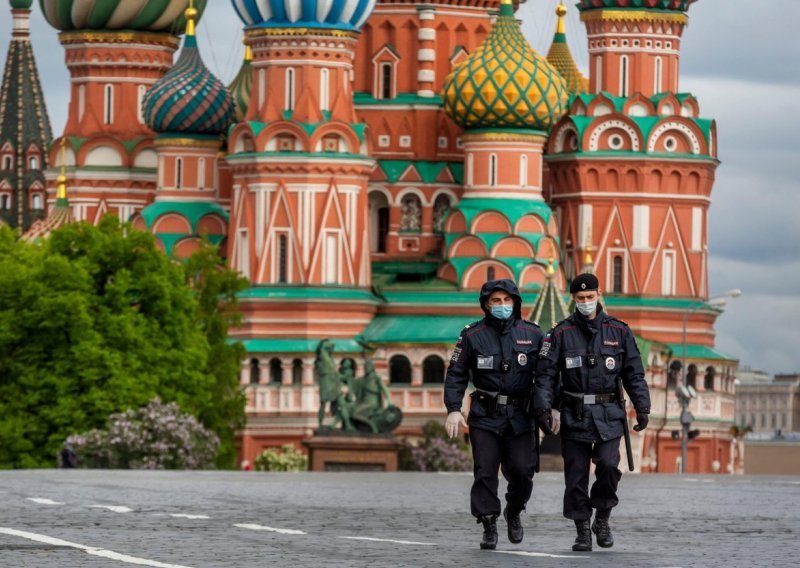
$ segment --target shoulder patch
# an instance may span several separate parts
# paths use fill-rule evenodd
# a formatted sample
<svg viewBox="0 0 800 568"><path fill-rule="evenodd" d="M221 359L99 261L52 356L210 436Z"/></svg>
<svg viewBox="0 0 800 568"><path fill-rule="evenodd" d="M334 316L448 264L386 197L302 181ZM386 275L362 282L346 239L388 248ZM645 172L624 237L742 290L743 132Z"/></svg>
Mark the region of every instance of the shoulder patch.
<svg viewBox="0 0 800 568"><path fill-rule="evenodd" d="M541 327L537 323L530 320L521 319L520 321L524 323L528 324L537 328Z"/></svg>

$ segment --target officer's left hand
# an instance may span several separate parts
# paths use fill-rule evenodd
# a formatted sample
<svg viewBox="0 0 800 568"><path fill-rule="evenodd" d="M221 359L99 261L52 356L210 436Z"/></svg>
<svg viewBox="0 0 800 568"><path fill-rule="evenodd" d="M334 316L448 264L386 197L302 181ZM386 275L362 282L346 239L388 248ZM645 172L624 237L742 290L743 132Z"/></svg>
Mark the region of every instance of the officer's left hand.
<svg viewBox="0 0 800 568"><path fill-rule="evenodd" d="M636 416L637 420L637 424L632 428L638 432L643 430L648 427L649 420L649 416L647 413L637 412Z"/></svg>
<svg viewBox="0 0 800 568"><path fill-rule="evenodd" d="M560 412L553 408L551 412L552 416L552 424L551 428L554 435L558 434L560 430L560 423L561 425L560 416Z"/></svg>

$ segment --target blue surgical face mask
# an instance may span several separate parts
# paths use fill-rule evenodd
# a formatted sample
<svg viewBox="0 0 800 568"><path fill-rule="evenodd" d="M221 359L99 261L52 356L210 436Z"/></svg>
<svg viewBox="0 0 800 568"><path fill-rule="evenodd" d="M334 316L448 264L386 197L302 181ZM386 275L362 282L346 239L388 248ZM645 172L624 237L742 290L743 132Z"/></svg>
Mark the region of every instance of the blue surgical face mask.
<svg viewBox="0 0 800 568"><path fill-rule="evenodd" d="M492 305L491 308L491 314L496 318L503 320L508 319L513 313L513 305Z"/></svg>
<svg viewBox="0 0 800 568"><path fill-rule="evenodd" d="M584 316L588 317L594 314L597 306L597 300L592 301L583 303L576 302L576 307L579 312Z"/></svg>

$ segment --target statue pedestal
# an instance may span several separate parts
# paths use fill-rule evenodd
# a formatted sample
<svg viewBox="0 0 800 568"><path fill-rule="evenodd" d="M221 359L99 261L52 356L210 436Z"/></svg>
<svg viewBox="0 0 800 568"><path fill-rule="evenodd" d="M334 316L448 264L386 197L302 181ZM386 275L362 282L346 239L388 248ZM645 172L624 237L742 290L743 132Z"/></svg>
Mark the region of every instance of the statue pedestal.
<svg viewBox="0 0 800 568"><path fill-rule="evenodd" d="M314 437L303 442L309 451L309 471L398 471L398 451L403 445L393 437L386 436L355 435L334 433L328 434L316 433Z"/></svg>

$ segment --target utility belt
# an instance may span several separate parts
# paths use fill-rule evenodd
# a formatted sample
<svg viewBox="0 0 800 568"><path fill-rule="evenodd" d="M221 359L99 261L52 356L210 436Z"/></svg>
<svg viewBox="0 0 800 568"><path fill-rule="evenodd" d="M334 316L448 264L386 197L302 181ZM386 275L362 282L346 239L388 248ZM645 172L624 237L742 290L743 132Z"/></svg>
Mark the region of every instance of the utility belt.
<svg viewBox="0 0 800 568"><path fill-rule="evenodd" d="M562 391L564 406L568 406L572 409L573 413L578 420L583 420L584 406L616 402L619 400L617 393L588 394L582 393L574 393L567 391Z"/></svg>
<svg viewBox="0 0 800 568"><path fill-rule="evenodd" d="M500 413L508 406L518 409L524 409L526 405L526 397L515 397L507 395L503 395L495 392L476 389L470 396L472 399L473 404L478 404L483 408L487 415L494 416Z"/></svg>

